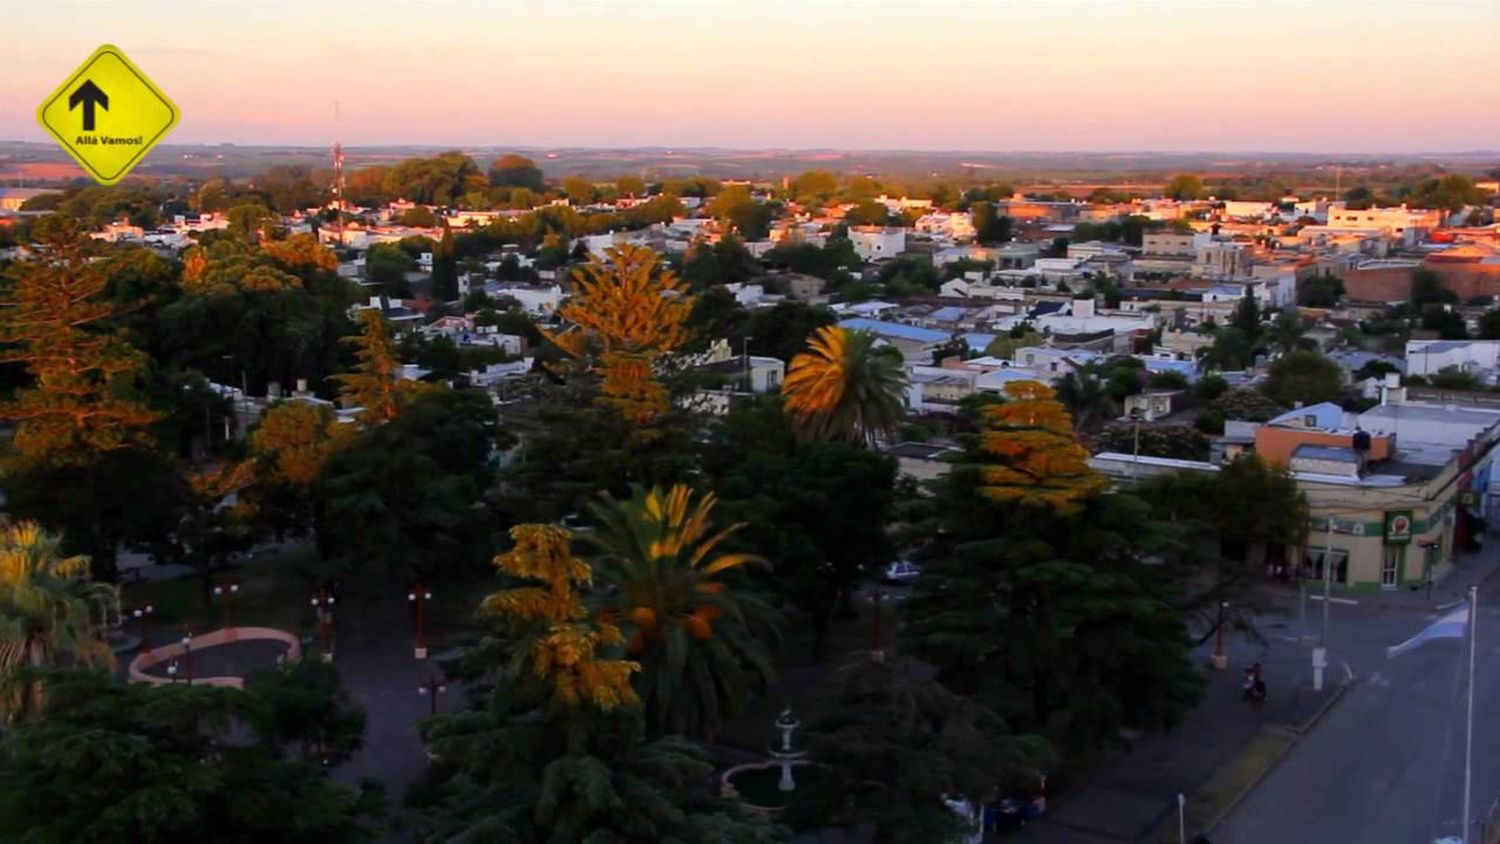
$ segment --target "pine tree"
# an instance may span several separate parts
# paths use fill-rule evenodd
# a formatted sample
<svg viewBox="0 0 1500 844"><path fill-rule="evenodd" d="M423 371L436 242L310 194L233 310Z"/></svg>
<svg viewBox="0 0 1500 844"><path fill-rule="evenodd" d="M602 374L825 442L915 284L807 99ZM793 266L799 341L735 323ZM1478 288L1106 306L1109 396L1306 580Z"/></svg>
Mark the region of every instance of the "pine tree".
<svg viewBox="0 0 1500 844"><path fill-rule="evenodd" d="M445 221L442 226L443 235L433 251L432 298L440 302L451 302L459 299L459 288L457 276L457 266L454 251L454 240L452 232Z"/></svg>
<svg viewBox="0 0 1500 844"><path fill-rule="evenodd" d="M44 259L21 264L11 284L0 290L0 363L22 363L35 381L0 406L0 418L20 423L13 443L24 461L82 465L101 453L146 440L146 427L160 417L129 393L131 382L143 369L146 361L111 323L125 311L104 297L110 279L86 252L87 241L67 219L50 217L36 228Z"/></svg>
<svg viewBox="0 0 1500 844"><path fill-rule="evenodd" d="M573 272L574 295L559 309L559 315L574 327L561 333L542 332L564 352L603 374L600 403L616 409L627 422L646 426L668 409L667 391L654 376L654 365L660 357L682 347L691 336L686 324L693 310L693 299L674 273L660 265L656 253L645 246L625 245L606 249L604 258L596 258Z"/></svg>
<svg viewBox="0 0 1500 844"><path fill-rule="evenodd" d="M355 347L359 362L353 372L334 376L341 385L340 396L348 404L361 409L360 420L368 425L387 422L395 418L421 388L419 383L403 379L401 372L402 365L387 323L378 310L370 309L359 312L361 332L346 340Z"/></svg>
<svg viewBox="0 0 1500 844"><path fill-rule="evenodd" d="M1005 385L1007 402L985 407L982 412L980 445L984 495L996 501L1043 505L1064 514L1075 511L1079 501L1104 487L1105 480L1088 466L1088 453L1074 436L1070 416L1051 388L1034 381L1017 381Z"/></svg>
<svg viewBox="0 0 1500 844"><path fill-rule="evenodd" d="M1258 341L1262 334L1261 315L1259 307L1252 288L1248 285L1244 289L1242 297L1231 318L1230 325L1244 333L1253 345Z"/></svg>

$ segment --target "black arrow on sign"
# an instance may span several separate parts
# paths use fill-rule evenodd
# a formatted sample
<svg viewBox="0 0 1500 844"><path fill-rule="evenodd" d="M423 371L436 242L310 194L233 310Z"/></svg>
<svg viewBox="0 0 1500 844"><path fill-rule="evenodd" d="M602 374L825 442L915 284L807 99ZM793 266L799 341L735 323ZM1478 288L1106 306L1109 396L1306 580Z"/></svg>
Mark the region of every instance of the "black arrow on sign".
<svg viewBox="0 0 1500 844"><path fill-rule="evenodd" d="M95 105L101 106L107 111L109 107L108 96L90 80L86 80L70 96L68 102L70 111L82 104L82 130L92 132L95 128Z"/></svg>

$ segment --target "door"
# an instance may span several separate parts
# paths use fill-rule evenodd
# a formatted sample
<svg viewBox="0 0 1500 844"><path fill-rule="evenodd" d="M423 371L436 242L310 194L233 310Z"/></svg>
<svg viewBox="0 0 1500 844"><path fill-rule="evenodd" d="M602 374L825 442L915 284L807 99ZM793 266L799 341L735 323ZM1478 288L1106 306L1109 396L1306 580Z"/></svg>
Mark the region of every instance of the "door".
<svg viewBox="0 0 1500 844"><path fill-rule="evenodd" d="M1397 583L1401 546L1384 546L1383 553L1380 580L1381 589L1396 589Z"/></svg>

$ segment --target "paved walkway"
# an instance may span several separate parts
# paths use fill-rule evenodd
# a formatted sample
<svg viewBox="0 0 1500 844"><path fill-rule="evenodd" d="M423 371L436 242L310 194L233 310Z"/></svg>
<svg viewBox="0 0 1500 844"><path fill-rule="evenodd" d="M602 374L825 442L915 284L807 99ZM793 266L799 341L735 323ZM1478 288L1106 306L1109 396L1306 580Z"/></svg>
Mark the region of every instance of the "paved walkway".
<svg viewBox="0 0 1500 844"><path fill-rule="evenodd" d="M441 674L433 662L415 659L413 652L413 626L404 593L393 592L371 596L341 596L335 644L335 663L356 702L364 709L366 716L365 746L333 774L334 779L349 784L365 777L383 782L393 806L399 806L407 788L421 778L428 763L418 731L419 724L431 714L431 697L418 691L422 684ZM462 708L462 690L451 683L445 693L438 695L438 711L448 713Z"/></svg>

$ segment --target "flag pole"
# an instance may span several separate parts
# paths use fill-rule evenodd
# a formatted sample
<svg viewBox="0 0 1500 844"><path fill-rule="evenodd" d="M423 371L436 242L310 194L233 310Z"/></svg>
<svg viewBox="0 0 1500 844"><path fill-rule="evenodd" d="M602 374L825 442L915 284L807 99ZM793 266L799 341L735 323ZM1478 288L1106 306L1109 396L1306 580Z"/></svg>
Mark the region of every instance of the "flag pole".
<svg viewBox="0 0 1500 844"><path fill-rule="evenodd" d="M1468 690L1467 695L1465 767L1463 805L1463 828L1462 841L1466 844L1470 842L1471 820L1473 729L1475 666L1475 657L1477 646L1477 601L1478 587L1471 585L1468 590L1469 618Z"/></svg>

